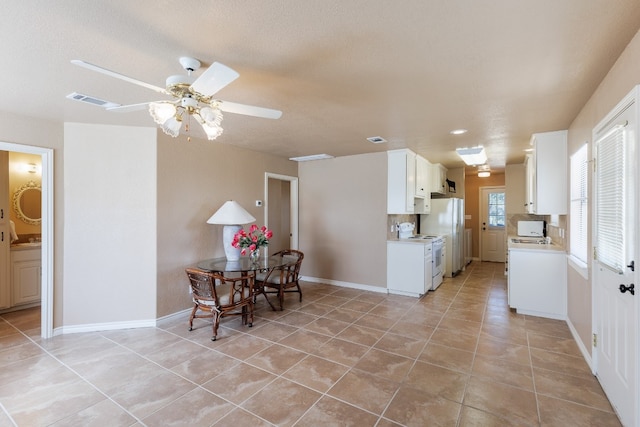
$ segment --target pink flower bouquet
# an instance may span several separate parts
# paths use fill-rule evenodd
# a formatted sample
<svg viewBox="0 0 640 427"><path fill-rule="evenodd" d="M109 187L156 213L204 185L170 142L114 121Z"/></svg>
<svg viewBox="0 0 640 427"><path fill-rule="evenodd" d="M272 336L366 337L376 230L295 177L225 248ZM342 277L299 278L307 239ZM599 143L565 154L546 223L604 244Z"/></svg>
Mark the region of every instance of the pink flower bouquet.
<svg viewBox="0 0 640 427"><path fill-rule="evenodd" d="M241 254L245 256L247 248L251 253L262 246L267 246L273 235L272 231L263 226L259 228L256 224L250 226L248 234L243 228L233 236L232 246L236 248L242 248Z"/></svg>

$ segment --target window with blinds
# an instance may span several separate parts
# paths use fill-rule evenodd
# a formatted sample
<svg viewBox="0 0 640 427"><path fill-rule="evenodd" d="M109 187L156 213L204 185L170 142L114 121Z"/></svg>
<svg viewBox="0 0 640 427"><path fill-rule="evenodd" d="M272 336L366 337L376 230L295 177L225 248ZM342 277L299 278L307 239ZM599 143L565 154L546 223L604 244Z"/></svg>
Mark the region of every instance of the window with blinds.
<svg viewBox="0 0 640 427"><path fill-rule="evenodd" d="M596 259L604 266L616 272L623 273L625 266L626 231L625 180L625 138L624 125L615 125L596 140L595 147L597 151L597 160L595 181L596 197Z"/></svg>
<svg viewBox="0 0 640 427"><path fill-rule="evenodd" d="M580 149L571 156L570 163L570 239L570 254L583 263L587 264L588 260L588 190L587 182L588 166L587 144L585 143Z"/></svg>

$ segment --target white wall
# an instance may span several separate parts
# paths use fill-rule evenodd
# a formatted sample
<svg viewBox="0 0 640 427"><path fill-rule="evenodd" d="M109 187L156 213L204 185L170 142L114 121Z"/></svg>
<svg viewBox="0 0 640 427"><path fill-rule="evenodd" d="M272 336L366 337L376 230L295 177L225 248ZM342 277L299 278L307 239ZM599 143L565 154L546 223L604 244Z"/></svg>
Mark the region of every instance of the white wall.
<svg viewBox="0 0 640 427"><path fill-rule="evenodd" d="M64 127L65 136L64 177L64 260L63 324L66 332L74 328L101 329L100 325L118 324L130 322L156 320L156 167L156 129L67 123Z"/></svg>

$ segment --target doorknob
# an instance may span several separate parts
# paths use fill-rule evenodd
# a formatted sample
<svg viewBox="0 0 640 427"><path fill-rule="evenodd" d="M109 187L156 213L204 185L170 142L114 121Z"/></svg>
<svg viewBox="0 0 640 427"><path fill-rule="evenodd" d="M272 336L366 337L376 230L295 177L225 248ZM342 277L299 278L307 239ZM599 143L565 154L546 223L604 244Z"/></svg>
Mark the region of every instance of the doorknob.
<svg viewBox="0 0 640 427"><path fill-rule="evenodd" d="M624 284L620 284L619 289L621 293L626 293L624 292L628 291L632 294L630 295L635 295L634 286L634 284L630 284L629 286L625 286Z"/></svg>

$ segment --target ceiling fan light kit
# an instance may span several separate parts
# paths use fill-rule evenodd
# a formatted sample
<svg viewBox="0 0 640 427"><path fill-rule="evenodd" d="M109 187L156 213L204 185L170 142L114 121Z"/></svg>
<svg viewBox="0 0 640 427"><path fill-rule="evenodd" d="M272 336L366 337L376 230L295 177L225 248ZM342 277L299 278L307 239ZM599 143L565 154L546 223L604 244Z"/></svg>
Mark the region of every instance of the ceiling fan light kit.
<svg viewBox="0 0 640 427"><path fill-rule="evenodd" d="M153 90L174 97L175 101L157 101L123 106L113 103L114 107L106 109L110 111L130 112L147 107L152 118L166 134L176 138L179 134L183 124L186 120L185 132L189 132L189 125L191 116L200 124L208 139L213 140L222 134L223 130L221 124L223 117L222 111L271 119L277 119L281 117L282 111L212 99L213 95L239 77L237 72L221 63L215 62L202 73L197 79L190 74L200 68L201 62L195 58L185 57L180 57L179 62L188 74L169 76L166 80L166 88L164 89L80 60L71 60L73 64Z"/></svg>

